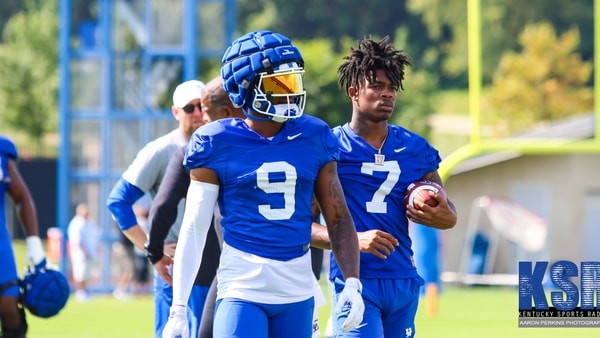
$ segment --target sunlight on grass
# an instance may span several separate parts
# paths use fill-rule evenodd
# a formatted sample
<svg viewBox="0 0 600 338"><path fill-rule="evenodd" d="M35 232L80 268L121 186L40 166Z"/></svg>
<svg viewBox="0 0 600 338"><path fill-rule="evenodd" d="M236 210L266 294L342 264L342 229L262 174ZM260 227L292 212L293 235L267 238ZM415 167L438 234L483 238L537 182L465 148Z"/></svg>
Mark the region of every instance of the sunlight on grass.
<svg viewBox="0 0 600 338"><path fill-rule="evenodd" d="M421 301L416 320L416 336L420 338L544 338L562 338L567 337L590 338L600 336L600 328L518 328L518 295L516 287L472 287L444 286L439 299L439 311L436 317L428 317L425 313L424 302ZM111 295L95 295L89 302L79 303L72 297L65 308L55 318L43 319L28 315L30 330L29 338L100 338L111 337L144 338L153 336L153 323L154 309L152 295L138 296L128 301L115 300ZM326 276L322 277L320 283L325 296L329 303L319 309L321 332L324 333L331 310L329 286ZM14 243L19 267L23 267L25 248L21 240Z"/></svg>
<svg viewBox="0 0 600 338"><path fill-rule="evenodd" d="M119 301L108 295L95 295L86 303L77 302L74 297L70 298L65 308L56 317L48 319L39 318L29 315L28 319L30 327L29 337L42 338L64 338L68 337L79 338L97 338L110 337L145 338L153 336L153 326L154 310L153 299L151 295L143 296L138 296L127 301Z"/></svg>

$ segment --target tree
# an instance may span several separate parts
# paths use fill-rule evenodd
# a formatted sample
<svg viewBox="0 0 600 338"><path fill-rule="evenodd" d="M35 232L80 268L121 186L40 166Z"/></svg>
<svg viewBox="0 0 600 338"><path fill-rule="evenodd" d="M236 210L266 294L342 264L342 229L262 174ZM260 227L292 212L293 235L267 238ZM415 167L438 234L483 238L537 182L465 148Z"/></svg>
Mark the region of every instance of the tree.
<svg viewBox="0 0 600 338"><path fill-rule="evenodd" d="M593 0L564 1L560 0L532 0L525 3L521 0L480 0L481 8L482 71L484 83L489 83L498 64L500 57L505 51L518 49L518 42L514 38L528 24L544 20L552 22L558 32L563 32L574 26L578 27L582 35L582 42L579 49L584 60L591 60L593 53ZM428 36L440 51L440 66L441 82L445 87L466 82L468 64L467 51L468 47L467 30L467 0L450 0L446 1L428 0L407 0L407 5L413 15L421 15L427 28Z"/></svg>
<svg viewBox="0 0 600 338"><path fill-rule="evenodd" d="M411 51L408 47L406 51L413 59L412 66L406 68L405 80L403 82L404 90L400 91L398 95L395 112L392 118L393 123L398 124L427 138L431 137L431 129L430 118L435 113L433 100L434 94L439 88L439 78L434 71L431 71L438 59L438 54L435 48L429 48L417 59L414 58ZM408 40L409 34L408 29L402 28L396 32L395 46L409 46Z"/></svg>
<svg viewBox="0 0 600 338"><path fill-rule="evenodd" d="M334 50L340 52L343 48L343 38L348 37L357 40L367 36L383 36L390 35L393 40L397 28L403 26L409 28L411 32L412 44L425 48L429 44L420 16L410 13L406 7L407 0L374 0L368 1L356 0L238 0L238 23L240 34L257 29L269 29L280 32L294 40L327 39L333 42Z"/></svg>
<svg viewBox="0 0 600 338"><path fill-rule="evenodd" d="M429 44L435 51L435 55L436 60L432 62L433 72L439 74L441 83L451 83L457 87L456 83L466 83L466 76L468 64L468 60L466 57L468 44L467 33L467 0L450 0L446 1L428 0L407 0L407 6L411 14L421 16L425 28L424 30Z"/></svg>
<svg viewBox="0 0 600 338"><path fill-rule="evenodd" d="M521 53L509 52L502 56L499 67L494 76L489 95L489 102L492 114L487 114L489 124L494 126L495 132L500 135L511 134L522 131L540 123L549 122L590 111L593 106L593 96L592 89L586 86L590 79L593 68L591 62L585 62L576 51L580 41L579 31L574 28L557 37L552 25L546 22L526 26L518 40L523 49Z"/></svg>
<svg viewBox="0 0 600 338"><path fill-rule="evenodd" d="M325 121L331 126L335 126L344 123L349 120L352 107L346 95L339 87L337 81L337 70L342 61L343 54L334 52L333 43L327 39L315 39L307 41L294 41L294 43L300 50L303 56L305 63L305 73L304 78L307 95L305 113L317 116ZM351 41L345 40L344 44L349 45Z"/></svg>
<svg viewBox="0 0 600 338"><path fill-rule="evenodd" d="M16 13L24 9L24 5L22 0L3 0L0 4L0 32L2 32L5 25L9 18ZM0 38L0 44L2 41L1 36Z"/></svg>
<svg viewBox="0 0 600 338"><path fill-rule="evenodd" d="M0 116L3 125L11 127L27 135L31 140L40 145L46 133L55 131L57 126L58 66L58 0L43 1L27 0L25 6L26 10L11 17L3 32L4 45L0 46L0 102Z"/></svg>

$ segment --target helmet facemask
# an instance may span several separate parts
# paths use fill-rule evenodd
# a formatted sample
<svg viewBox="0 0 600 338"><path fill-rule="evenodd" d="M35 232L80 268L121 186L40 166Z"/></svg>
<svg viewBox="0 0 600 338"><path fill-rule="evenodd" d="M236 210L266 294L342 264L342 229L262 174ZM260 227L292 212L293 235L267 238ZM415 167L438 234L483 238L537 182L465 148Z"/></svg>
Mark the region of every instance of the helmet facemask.
<svg viewBox="0 0 600 338"><path fill-rule="evenodd" d="M306 96L306 92L303 86L303 77L304 69L295 62L283 64L276 66L272 72L264 72L257 74L257 81L254 87L254 93L251 109L262 114L267 115L266 120L270 120L282 123L289 119L294 119L302 116L304 108ZM264 119L259 117L257 118L260 120Z"/></svg>

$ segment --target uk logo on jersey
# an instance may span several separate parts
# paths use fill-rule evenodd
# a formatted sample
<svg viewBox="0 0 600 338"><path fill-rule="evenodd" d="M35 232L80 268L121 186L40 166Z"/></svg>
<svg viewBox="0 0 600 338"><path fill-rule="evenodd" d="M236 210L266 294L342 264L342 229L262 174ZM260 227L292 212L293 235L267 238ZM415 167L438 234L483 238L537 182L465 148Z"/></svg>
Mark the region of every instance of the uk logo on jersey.
<svg viewBox="0 0 600 338"><path fill-rule="evenodd" d="M413 332L412 328L408 327L410 328L406 328L405 330L405 334L407 338L411 337L413 336Z"/></svg>

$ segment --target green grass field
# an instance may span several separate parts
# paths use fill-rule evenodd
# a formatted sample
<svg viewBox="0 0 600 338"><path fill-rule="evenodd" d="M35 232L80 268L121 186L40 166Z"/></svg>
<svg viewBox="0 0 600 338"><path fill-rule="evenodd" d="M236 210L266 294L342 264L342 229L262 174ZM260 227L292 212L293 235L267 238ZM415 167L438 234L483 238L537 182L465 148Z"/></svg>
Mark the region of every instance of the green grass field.
<svg viewBox="0 0 600 338"><path fill-rule="evenodd" d="M439 314L433 318L427 317L424 312L424 304L420 306L416 321L416 338L511 338L515 337L532 338L557 338L572 337L585 338L600 337L600 328L585 329L567 328L517 328L517 289L513 287L469 287L445 286L439 300ZM139 296L127 301L119 301L108 295L96 295L89 302L79 303L72 297L63 311L53 318L43 319L29 315L30 333L27 337L34 338L102 338L108 337L121 338L153 337L153 304L151 296ZM321 326L324 331L330 307L326 305L320 309ZM22 243L16 243L16 250L20 266L24 264L22 259L23 249ZM323 287L327 289L327 283L322 283Z"/></svg>

